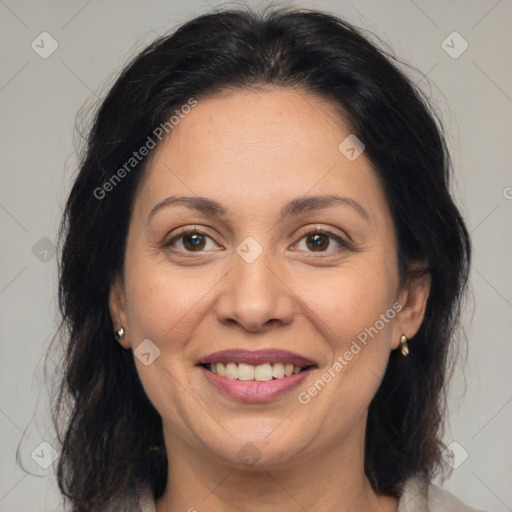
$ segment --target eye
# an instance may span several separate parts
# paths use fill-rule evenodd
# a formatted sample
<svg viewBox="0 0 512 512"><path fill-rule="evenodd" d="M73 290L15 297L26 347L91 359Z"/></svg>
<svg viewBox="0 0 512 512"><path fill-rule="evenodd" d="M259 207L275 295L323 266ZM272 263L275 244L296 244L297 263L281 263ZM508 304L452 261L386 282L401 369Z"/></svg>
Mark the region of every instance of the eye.
<svg viewBox="0 0 512 512"><path fill-rule="evenodd" d="M299 241L298 245L305 244L306 249L300 249L309 252L313 252L322 253L326 252L330 253L339 251L349 249L349 244L342 237L327 229L314 229L307 232Z"/></svg>
<svg viewBox="0 0 512 512"><path fill-rule="evenodd" d="M298 243L299 249L307 252L324 253L331 253L340 251L350 249L350 244L339 235L325 228L315 228L305 233L300 239ZM164 248L172 250L173 252L190 253L201 253L213 250L218 250L218 245L214 242L212 238L202 231L197 229L183 229L165 242ZM301 244L305 244L306 248L300 248Z"/></svg>
<svg viewBox="0 0 512 512"><path fill-rule="evenodd" d="M218 247L206 233L196 229L192 230L188 229L182 231L178 234L174 236L166 242L165 241L164 247L177 252L182 252L189 253L193 252L198 253L209 250L214 250ZM210 240L211 244L207 244Z"/></svg>

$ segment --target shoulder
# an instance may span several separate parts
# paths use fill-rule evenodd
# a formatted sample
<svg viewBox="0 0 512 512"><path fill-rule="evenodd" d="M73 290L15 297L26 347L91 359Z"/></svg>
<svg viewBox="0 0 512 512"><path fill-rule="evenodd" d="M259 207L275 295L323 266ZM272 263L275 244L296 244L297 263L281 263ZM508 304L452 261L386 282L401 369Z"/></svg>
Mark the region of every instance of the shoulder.
<svg viewBox="0 0 512 512"><path fill-rule="evenodd" d="M426 477L414 476L408 479L405 484L403 490L402 495L399 501L399 507L398 512L484 512L467 505L447 491L429 482Z"/></svg>
<svg viewBox="0 0 512 512"><path fill-rule="evenodd" d="M135 487L128 488L107 506L102 508L100 512L156 512L156 508L152 490L148 483L136 480Z"/></svg>
<svg viewBox="0 0 512 512"><path fill-rule="evenodd" d="M153 493L148 483L137 481L136 485L138 498L138 507L134 508L133 512L156 512L156 507L154 498Z"/></svg>
<svg viewBox="0 0 512 512"><path fill-rule="evenodd" d="M399 501L399 507L398 512L484 512L465 504L449 492L437 486L430 483L426 478L419 476L415 476L408 479L405 484L403 490L402 495ZM133 504L133 508L126 508L127 512L156 512L155 501L151 490L148 484L139 482L137 484L137 499Z"/></svg>

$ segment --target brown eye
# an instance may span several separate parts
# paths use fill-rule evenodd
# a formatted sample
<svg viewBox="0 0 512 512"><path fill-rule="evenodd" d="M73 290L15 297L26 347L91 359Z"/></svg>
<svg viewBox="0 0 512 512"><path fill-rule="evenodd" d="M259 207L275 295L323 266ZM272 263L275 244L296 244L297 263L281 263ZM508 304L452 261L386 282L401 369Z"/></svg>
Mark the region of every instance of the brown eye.
<svg viewBox="0 0 512 512"><path fill-rule="evenodd" d="M185 230L178 234L165 243L163 247L178 253L200 253L209 251L216 248L216 245L211 237L200 231L192 230Z"/></svg>
<svg viewBox="0 0 512 512"><path fill-rule="evenodd" d="M205 237L201 234L195 233L190 234L183 235L183 245L187 251L191 251L202 250L206 244Z"/></svg>
<svg viewBox="0 0 512 512"><path fill-rule="evenodd" d="M298 246L299 250L305 252L329 255L346 250L350 250L350 244L337 234L328 230L320 229L318 228L305 233L299 241Z"/></svg>
<svg viewBox="0 0 512 512"><path fill-rule="evenodd" d="M313 251L322 251L328 248L330 240L329 241L330 236L323 233L316 233L307 235L306 239L306 243L307 247Z"/></svg>

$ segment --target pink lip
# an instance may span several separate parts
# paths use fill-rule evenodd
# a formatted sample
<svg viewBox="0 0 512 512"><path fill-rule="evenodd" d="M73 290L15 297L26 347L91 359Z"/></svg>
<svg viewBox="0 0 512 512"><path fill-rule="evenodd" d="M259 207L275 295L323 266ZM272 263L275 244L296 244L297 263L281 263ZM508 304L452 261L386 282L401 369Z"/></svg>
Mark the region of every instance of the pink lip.
<svg viewBox="0 0 512 512"><path fill-rule="evenodd" d="M279 362L285 364L293 364L294 366L305 367L314 365L316 363L298 354L284 350L276 349L255 350L257 351L239 349L229 349L210 354L199 360L196 364L224 363L233 362L239 364L248 364L256 366L261 364L270 363L275 363Z"/></svg>
<svg viewBox="0 0 512 512"><path fill-rule="evenodd" d="M270 401L282 395L296 387L308 377L314 368L308 369L294 375L264 382L254 381L241 381L218 375L213 373L204 367L200 366L200 368L207 379L215 388L232 398L252 403Z"/></svg>

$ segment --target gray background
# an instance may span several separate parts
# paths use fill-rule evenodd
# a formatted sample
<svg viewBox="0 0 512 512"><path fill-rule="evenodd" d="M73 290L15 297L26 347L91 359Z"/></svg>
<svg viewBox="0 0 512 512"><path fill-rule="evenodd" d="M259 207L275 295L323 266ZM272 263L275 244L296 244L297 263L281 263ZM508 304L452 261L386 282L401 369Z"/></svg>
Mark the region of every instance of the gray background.
<svg viewBox="0 0 512 512"><path fill-rule="evenodd" d="M1 147L0 231L1 235L0 298L1 374L0 401L1 454L0 467L0 511L22 512L62 510L53 476L51 445L58 447L48 428L48 399L44 386L43 355L58 324L56 313L56 260L52 251L60 216L76 162L73 131L76 113L85 104L90 109L129 56L155 38L192 17L221 4L213 0L164 1L76 0L70 1L0 0L0 35L3 61L0 71ZM458 367L450 393L450 428L445 437L447 444L455 441L452 476L443 486L476 507L498 512L512 510L512 435L512 385L510 333L512 329L512 185L511 160L512 73L510 64L512 5L511 0L449 1L396 0L381 2L369 0L289 2L289 4L326 9L378 34L399 57L422 71L409 73L435 101L446 126L456 171L456 197L467 220L474 241L474 260L471 271L472 295L463 314L469 347L466 368ZM51 49L49 36L38 36L45 30L58 42L58 49L44 60L30 45L39 44L39 53ZM459 36L446 37L456 30L469 46L463 54L453 58L464 46ZM15 453L20 442L20 461L28 472L18 466Z"/></svg>

